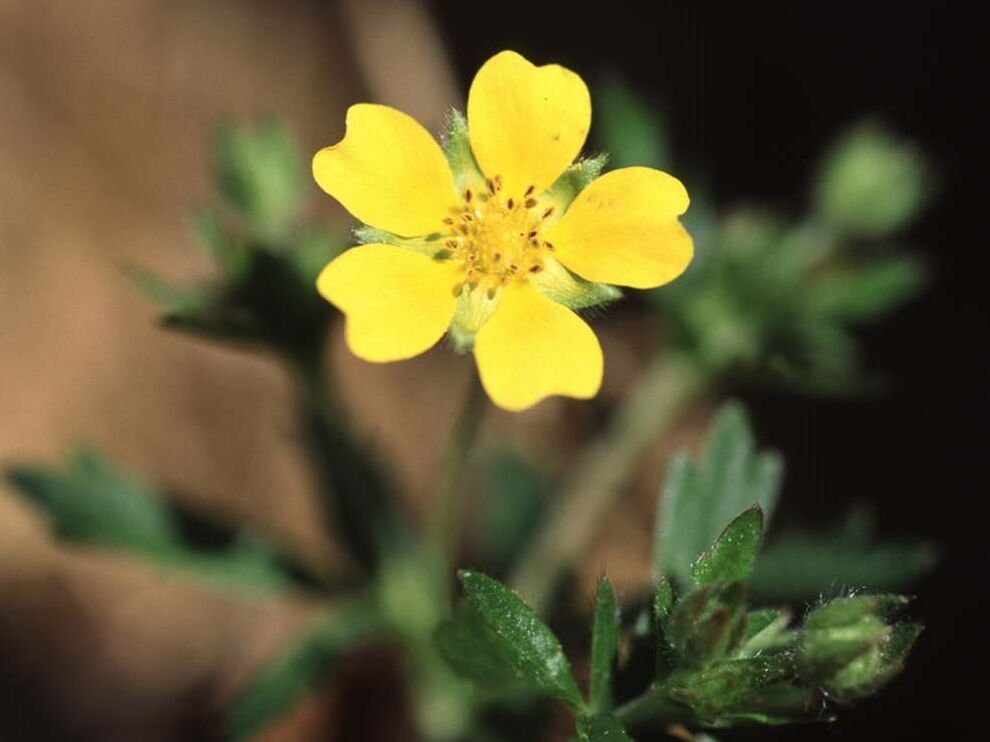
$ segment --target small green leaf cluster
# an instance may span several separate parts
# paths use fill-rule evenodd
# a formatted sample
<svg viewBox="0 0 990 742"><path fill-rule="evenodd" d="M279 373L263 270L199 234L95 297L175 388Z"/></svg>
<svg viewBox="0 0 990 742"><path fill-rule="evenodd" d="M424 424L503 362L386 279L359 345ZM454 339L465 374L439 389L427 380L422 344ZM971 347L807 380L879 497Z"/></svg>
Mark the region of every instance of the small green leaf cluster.
<svg viewBox="0 0 990 742"><path fill-rule="evenodd" d="M134 283L161 308L160 322L166 327L227 342L244 343L271 349L296 363L311 364L314 355L322 352L331 309L312 288L319 270L345 246L327 232L300 223L306 177L297 143L283 125L272 122L247 125L228 125L218 130L214 150L214 177L221 200L220 207L200 210L190 221L196 242L218 269L214 279L190 285L179 284L142 269L129 270Z"/></svg>
<svg viewBox="0 0 990 742"><path fill-rule="evenodd" d="M758 451L742 408L731 404L720 413L706 448L696 463L684 455L673 462L663 492L656 539L657 586L647 614L655 668L653 679L638 695L617 705L615 677L623 631L614 590L607 577L599 581L592 626L587 694L581 693L558 637L517 594L494 579L470 570L459 573L466 599L437 633L438 648L451 666L490 695L535 695L565 703L575 713L577 740L623 740L640 727L680 724L693 728L719 728L745 724L779 724L832 720L838 704L872 695L900 671L921 627L899 619L908 599L893 595L851 595L820 603L797 626L788 607L750 607L749 581L758 565L766 518L777 500L782 466L776 454Z"/></svg>
<svg viewBox="0 0 990 742"><path fill-rule="evenodd" d="M713 375L784 383L814 391L845 391L859 381L860 351L853 332L856 327L880 319L918 294L927 274L920 257L899 245L901 234L925 208L933 191L928 164L915 147L898 139L874 123L864 123L841 135L825 156L811 190L809 212L793 220L745 206L717 215L700 187L692 187L693 203L684 220L695 240L696 256L684 277L647 295L663 321L675 326L679 342ZM605 149L614 155L626 152L641 158L653 152L653 159L640 159L640 164L667 167L667 138L661 114L627 87L615 81L604 87L598 112Z"/></svg>
<svg viewBox="0 0 990 742"><path fill-rule="evenodd" d="M60 538L68 542L118 550L210 583L263 592L285 589L291 581L306 576L270 545L253 535L233 532L179 507L156 489L93 450L81 448L70 454L63 468L21 464L8 467L6 475L15 492L40 511Z"/></svg>

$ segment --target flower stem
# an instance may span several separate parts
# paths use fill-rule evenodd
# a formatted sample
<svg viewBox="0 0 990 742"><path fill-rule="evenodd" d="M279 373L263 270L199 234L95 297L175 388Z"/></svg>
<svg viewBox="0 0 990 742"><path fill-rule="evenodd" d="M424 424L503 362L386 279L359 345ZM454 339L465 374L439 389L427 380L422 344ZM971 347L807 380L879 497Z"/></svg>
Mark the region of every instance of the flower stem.
<svg viewBox="0 0 990 742"><path fill-rule="evenodd" d="M600 436L589 445L565 481L544 528L522 558L510 582L537 612L545 612L559 575L581 555L620 496L637 460L652 443L669 428L677 416L702 388L704 381L702 372L683 355L669 352L655 358L623 401Z"/></svg>
<svg viewBox="0 0 990 742"><path fill-rule="evenodd" d="M450 569L458 544L462 506L465 495L463 488L465 474L487 403L486 396L476 372L472 371L468 389L458 418L456 422L442 464L428 524L430 538L437 550L442 570L446 573ZM449 581L449 574L442 574L443 583Z"/></svg>

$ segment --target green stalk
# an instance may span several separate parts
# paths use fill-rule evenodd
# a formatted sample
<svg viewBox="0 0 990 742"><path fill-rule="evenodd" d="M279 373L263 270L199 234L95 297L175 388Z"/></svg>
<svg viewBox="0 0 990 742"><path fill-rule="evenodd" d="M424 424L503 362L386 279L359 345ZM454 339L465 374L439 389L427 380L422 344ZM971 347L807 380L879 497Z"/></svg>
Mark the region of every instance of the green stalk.
<svg viewBox="0 0 990 742"><path fill-rule="evenodd" d="M545 613L555 585L562 572L579 558L593 538L610 510L615 506L640 457L673 423L686 406L704 387L705 379L700 369L682 354L667 352L655 358L623 401L600 436L589 445L567 477L544 528L521 559L510 583L538 613Z"/></svg>
<svg viewBox="0 0 990 742"><path fill-rule="evenodd" d="M487 399L477 374L473 370L468 389L441 465L440 473L428 521L428 534L438 553L443 582L449 582L449 573L456 551L461 528L462 505L465 498L464 479L487 403Z"/></svg>

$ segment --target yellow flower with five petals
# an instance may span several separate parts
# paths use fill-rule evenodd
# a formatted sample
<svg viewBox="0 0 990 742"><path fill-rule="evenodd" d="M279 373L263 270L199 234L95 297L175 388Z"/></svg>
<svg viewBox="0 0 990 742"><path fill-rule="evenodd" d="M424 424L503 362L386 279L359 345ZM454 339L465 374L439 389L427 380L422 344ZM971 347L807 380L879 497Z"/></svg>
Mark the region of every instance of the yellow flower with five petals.
<svg viewBox="0 0 990 742"><path fill-rule="evenodd" d="M578 75L558 65L535 66L515 52L504 51L489 59L479 70L469 90L466 122L455 112L445 153L429 133L411 117L384 105L358 104L348 109L344 139L314 155L313 172L317 183L366 226L366 244L354 247L334 259L318 276L318 291L346 315L345 340L354 355L371 362L397 361L424 353L448 333L457 347L473 350L482 384L494 403L507 410L522 410L553 394L588 399L600 390L604 358L595 334L574 310L618 296L612 285L649 289L671 281L684 271L693 255L693 242L678 220L690 203L682 183L666 173L645 167L622 168L597 177L602 160L575 161L585 142L592 116L589 89Z"/></svg>

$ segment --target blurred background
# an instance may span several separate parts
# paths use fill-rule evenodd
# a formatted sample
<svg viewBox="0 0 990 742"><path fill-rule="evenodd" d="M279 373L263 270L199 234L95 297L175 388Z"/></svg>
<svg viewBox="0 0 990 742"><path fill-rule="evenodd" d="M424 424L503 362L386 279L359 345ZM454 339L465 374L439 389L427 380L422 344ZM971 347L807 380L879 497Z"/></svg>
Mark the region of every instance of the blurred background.
<svg viewBox="0 0 990 742"><path fill-rule="evenodd" d="M96 0L0 0L0 463L59 460L73 444L88 442L200 512L249 525L328 580L348 574L349 563L320 528L310 478L294 437L294 390L275 362L160 331L151 307L124 277L127 266L144 266L176 279L197 278L212 268L190 243L188 210L214 198L208 166L215 128L222 122L276 115L298 137L304 156L341 138L346 106L363 99L395 105L436 131L450 105L462 108L472 74L492 53L511 47L537 63L559 62L581 73L593 90L630 89L662 113L671 169L714 210L745 202L793 216L808 208L809 184L830 144L847 128L869 118L917 145L931 163L930 206L897 238L921 249L931 272L927 289L900 310L861 331L862 366L881 381L870 394L809 396L783 386L732 388L749 406L762 444L780 450L788 461L782 521L812 528L840 522L854 502L870 502L879 532L935 544L939 566L918 588L915 612L928 626L906 674L879 698L851 711L837 727L801 729L801 739L980 738L970 721L983 689L973 679L985 665L988 552L982 510L987 478L987 301L980 255L984 178L976 154L986 129L980 108L978 25L943 3L770 2L752 6L706 2L575 5L396 0ZM0 485L0 739L132 740L211 739L212 716L235 687L304 621L312 607L303 599L220 594L109 552L57 544L39 514ZM377 367L350 358L334 325L329 350L347 410L404 486L414 513L429 491L471 362L440 349L407 363ZM653 498L664 455L658 454L583 560L578 573L589 587L605 563L621 592L647 577ZM561 467L583 432L597 425L594 413L554 400L520 416L491 413L484 439L547 446L550 470ZM308 740L326 716L360 715L361 688L388 685L387 660L373 655L352 663L350 684L307 702L265 739ZM633 300L596 319L607 357L605 401L621 395L647 356L642 306ZM311 218L345 235L349 217L312 185ZM708 409L703 400L686 413L673 438L678 443L695 441ZM794 729L728 733L725 739L793 739ZM597 112L588 150L603 150Z"/></svg>

